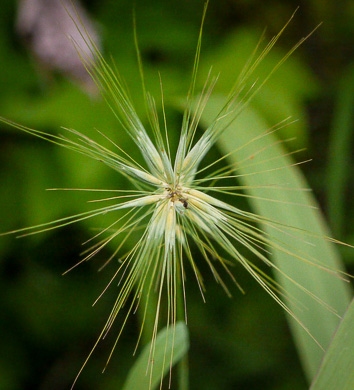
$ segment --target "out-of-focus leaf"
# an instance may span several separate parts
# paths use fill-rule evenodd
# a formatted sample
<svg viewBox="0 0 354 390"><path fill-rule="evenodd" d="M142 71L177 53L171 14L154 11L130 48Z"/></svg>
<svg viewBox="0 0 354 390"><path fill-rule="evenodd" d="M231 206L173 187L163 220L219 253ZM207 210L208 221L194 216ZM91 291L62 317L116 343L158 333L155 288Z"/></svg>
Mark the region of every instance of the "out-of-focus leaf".
<svg viewBox="0 0 354 390"><path fill-rule="evenodd" d="M139 390L154 389L159 385L161 377L161 372L164 375L170 371L170 357L173 349L173 354L172 365L176 364L186 353L189 347L188 331L186 326L183 322L176 323L175 331L175 335L172 327L161 330L158 335L156 341L154 359L154 365L150 388L150 372L147 368L149 363L150 351L151 344L147 345L130 371L124 386L122 390Z"/></svg>
<svg viewBox="0 0 354 390"><path fill-rule="evenodd" d="M241 115L222 135L218 144L225 154L235 151L230 157L231 162L236 164L241 184L246 186L281 185L294 190L264 188L249 188L245 191L251 196L270 198L275 201L267 201L250 197L250 202L255 212L261 216L323 236L329 236L328 230L319 211L310 207L317 206L315 199L307 192L295 189L307 188L306 182L297 167L291 167L293 160L286 155L284 150L272 134L262 137L258 137L268 129L263 119L252 108L247 108ZM350 300L350 290L345 282L333 275L313 265L308 264L276 249L271 248L273 262L287 275L298 282L337 311L340 316L344 313ZM300 289L282 274L276 271L276 278L291 297L301 302L305 308L301 307L292 300L287 303L297 317L309 330L314 338L326 349L339 322L339 318ZM308 259L315 259L332 269L342 269L341 262L333 245L324 239L309 236L298 232L294 233L298 239L264 225L263 229L274 238L303 252ZM324 353L297 322L289 318L290 325L307 378L311 380L316 373ZM207 127L215 117L225 98L215 97L210 101L201 122ZM239 165L237 163L248 160L250 164ZM261 170L262 174L247 174ZM275 166L287 168L273 170ZM257 167L245 166L260 163ZM247 147L239 148L248 143Z"/></svg>
<svg viewBox="0 0 354 390"><path fill-rule="evenodd" d="M317 91L317 84L308 67L296 57L292 57L283 64L271 78L271 82L263 86L262 93L255 96L250 104L269 124L274 124L289 116L302 119L292 126L283 129L279 132L283 138L297 136L297 141L292 144L295 148L307 142L306 113L300 109L302 100L311 96ZM215 73L220 75L216 88L217 92L225 94L229 93L232 84L242 70L260 38L261 33L250 28L244 28L230 35L227 39L218 49L202 57L201 68L201 80L205 80L211 64ZM279 62L284 54L274 48L262 61L262 67L252 75L250 84L255 81L264 79Z"/></svg>
<svg viewBox="0 0 354 390"><path fill-rule="evenodd" d="M51 179L56 178L57 186L62 186L60 179L61 175L58 171L58 165L51 148L47 149L42 147L40 143L14 145L10 142L3 149L4 153L8 153L7 162L8 166L3 174L4 186L7 190L7 194L2 194L0 198L6 203L7 207L5 207L3 217L7 221L3 221L2 227L9 230L19 228L20 223L23 226L28 226L55 218L59 213L62 206L52 197L45 191L47 186ZM7 178L8 174L12 175ZM8 182L10 184L5 187Z"/></svg>
<svg viewBox="0 0 354 390"><path fill-rule="evenodd" d="M334 389L349 390L354 389L354 304L354 300L353 300L341 322L327 351L317 375L312 383L311 390L330 390Z"/></svg>
<svg viewBox="0 0 354 390"><path fill-rule="evenodd" d="M354 113L353 109L354 103L354 64L349 71L345 73L339 85L337 97L337 104L333 119L330 143L330 151L327 181L328 185L328 208L331 224L335 233L341 236L343 232L344 222L346 214L345 207L345 193L346 187L351 171L350 166L350 162L352 151L352 141L354 134L353 130L354 124Z"/></svg>

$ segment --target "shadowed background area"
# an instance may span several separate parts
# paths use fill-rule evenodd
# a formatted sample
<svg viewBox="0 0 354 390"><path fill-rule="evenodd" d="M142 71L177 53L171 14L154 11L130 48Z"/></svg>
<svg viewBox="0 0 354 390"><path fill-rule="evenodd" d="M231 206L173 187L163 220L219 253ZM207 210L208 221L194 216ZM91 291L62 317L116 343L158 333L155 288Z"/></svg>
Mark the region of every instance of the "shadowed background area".
<svg viewBox="0 0 354 390"><path fill-rule="evenodd" d="M323 21L322 25L279 72L253 102L254 107L270 126L290 115L300 120L279 135L284 138L296 137L289 150L307 147L296 159L315 159L302 168L337 239L350 243L354 242L353 165L351 153L353 141L353 99L354 63L352 58L354 9L352 2L344 1L339 8L335 3L316 0L299 1L219 0L210 3L204 32L199 85L203 84L211 64L222 73L216 89L220 93L227 91L250 54L265 26L267 40L278 32L298 5L300 9L264 67L269 70L284 52ZM108 247L95 258L64 276L60 275L80 259L81 244L93 235L94 223L83 223L18 240L13 236L0 237L1 321L0 388L8 390L24 389L61 390L69 387L97 337L113 305L118 289L114 284L93 309L92 304L108 282L117 266L116 261L97 273L115 247ZM67 34L80 43L80 38L60 2L56 0L1 0L0 25L0 115L33 128L53 133L60 132L60 126L68 126L93 137L96 128L115 140L124 150L133 151L134 147L100 97L81 64ZM189 358L191 389L216 390L249 389L290 390L305 389L307 385L283 311L240 267L233 267L238 280L246 292L244 296L228 281L233 296L230 300L215 282L209 270L200 262L207 289L204 305L190 269L187 282L189 327L191 342ZM127 184L122 177L100 164L56 147L0 124L0 173L1 191L0 232L30 226L90 209L90 196L82 193L47 192L46 188L120 188ZM167 104L173 108L188 89L203 6L203 1L189 0L148 2L136 0L137 30L149 89L158 99L160 87L157 70L161 72ZM86 0L77 5L80 17L107 57L112 56L128 86L138 111L146 123L133 39L132 1ZM119 328L118 323L94 354L75 389L120 389L134 360L132 355L139 330L139 315L131 317L106 373L100 374ZM169 108L167 116L172 145L176 142L182 120L178 110ZM338 248L349 271L354 272L353 256L347 248ZM249 208L247 202L241 199L234 203L238 207ZM211 159L220 156L216 147L211 153ZM105 218L97 221L97 226L107 226ZM125 248L132 246L128 239Z"/></svg>

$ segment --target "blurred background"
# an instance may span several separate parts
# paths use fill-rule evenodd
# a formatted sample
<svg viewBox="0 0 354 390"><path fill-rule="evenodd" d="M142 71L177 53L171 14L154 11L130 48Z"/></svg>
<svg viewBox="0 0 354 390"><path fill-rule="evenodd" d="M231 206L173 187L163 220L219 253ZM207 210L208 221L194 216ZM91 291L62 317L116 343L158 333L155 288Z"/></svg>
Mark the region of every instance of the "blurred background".
<svg viewBox="0 0 354 390"><path fill-rule="evenodd" d="M313 158L313 162L302 167L336 239L350 243L354 242L353 165L352 153L353 137L354 64L353 55L354 3L349 1L338 2L317 0L271 1L251 0L217 0L210 3L204 32L199 87L203 84L210 65L221 71L217 92L227 91L255 46L264 28L268 40L279 31L296 8L300 8L288 29L264 64L265 72L275 65L283 53L322 22L321 26L281 69L252 103L271 126L290 115L300 120L280 133L281 137L296 137L290 148L307 148L296 159ZM101 330L116 297L117 288L113 286L95 308L91 305L110 279L116 267L114 263L97 273L112 248L65 276L60 275L78 261L82 243L92 236L90 222L20 239L10 236L0 238L1 317L0 390L27 389L68 389ZM97 127L127 150L133 146L95 90L65 34L77 36L59 2L55 0L0 0L0 115L33 128L53 133L60 133L60 126L67 126L93 136ZM233 299L227 298L208 270L201 265L207 288L205 305L191 276L188 280L188 313L191 342L190 355L190 388L207 390L256 389L305 389L307 385L283 312L244 271L234 269L246 293L243 297L232 285ZM80 193L46 192L46 187L121 188L125 181L114 172L98 164L1 124L0 133L0 233L29 226L91 209L85 202L91 198ZM194 0L145 1L136 0L137 29L149 89L156 97L160 96L157 70L161 72L167 104L173 107L187 92L204 1ZM112 56L127 84L138 109L144 119L141 90L133 41L132 2L127 0L89 0L80 2L78 9L86 26L107 57ZM115 338L118 325L95 352L77 384L75 389L120 389L134 360L132 355L139 330L139 318L131 317L106 373L100 374ZM180 128L181 113L170 108L166 113L173 143ZM354 272L353 256L344 248L338 248L350 273ZM246 202L240 201L241 207L248 207Z"/></svg>

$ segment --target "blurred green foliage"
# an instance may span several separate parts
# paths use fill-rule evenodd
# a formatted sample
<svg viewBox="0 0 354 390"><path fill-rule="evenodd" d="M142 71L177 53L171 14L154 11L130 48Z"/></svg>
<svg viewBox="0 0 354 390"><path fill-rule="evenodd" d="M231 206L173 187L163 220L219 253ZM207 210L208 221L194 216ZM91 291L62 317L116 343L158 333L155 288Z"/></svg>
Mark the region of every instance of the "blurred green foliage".
<svg viewBox="0 0 354 390"><path fill-rule="evenodd" d="M64 277L60 275L79 260L80 244L93 235L91 222L27 238L2 237L0 241L1 321L0 388L9 390L24 389L68 389L101 329L117 294L117 288L113 285L94 309L91 304L109 281L115 267L113 263L97 274L97 270L104 262L104 253ZM251 389L294 390L307 387L282 310L238 267L234 272L247 293L244 297L233 287L233 300L227 298L205 267L201 265L207 288L207 305L203 304L192 274L188 276L188 313L190 337L190 388L208 390ZM277 61L280 52L284 52L322 21L323 25L287 63L253 102L254 107L270 125L290 115L300 120L296 125L289 127L284 137L297 136L295 148L306 146L310 150L303 155L314 157L315 162L303 168L326 214L328 181L336 172L327 177L326 163L329 147L330 132L340 131L331 127L334 107L340 107L342 95L336 83L352 65L353 5L347 0L339 7L333 2L312 0L300 2L300 10L275 51L264 64L265 72ZM0 148L1 211L0 232L32 225L87 210L89 197L81 193L45 192L46 188L67 187L80 188L116 188L125 185L124 179L98 164L2 125ZM74 128L100 140L94 128L101 130L127 150L133 147L104 103L98 98L90 97L63 75L43 72L14 32L16 0L2 0L0 18L0 115L34 128L55 132L62 126ZM158 98L159 88L157 70L161 72L166 98L179 98L187 92L203 3L191 0L146 2L136 0L139 39L150 91ZM200 77L201 85L211 64L221 72L219 91L227 89L252 50L264 26L268 38L276 34L297 6L299 1L221 0L210 3L204 34ZM138 108L143 106L133 43L132 6L130 1L87 0L85 3L98 24L106 53L111 54L125 78ZM132 355L138 333L138 318L131 318L106 373L100 374L115 338L116 327L94 354L75 389L121 389L134 359ZM352 169L346 169L342 178L344 196L339 197L345 216L339 239L350 242L354 236L353 191ZM179 132L181 115L172 109L167 112L169 128ZM353 268L352 254L342 251L345 261ZM97 220L97 226L106 226L109 219ZM349 159L340 164L354 165ZM331 163L338 161L332 152ZM240 201L241 207L248 207L246 202Z"/></svg>

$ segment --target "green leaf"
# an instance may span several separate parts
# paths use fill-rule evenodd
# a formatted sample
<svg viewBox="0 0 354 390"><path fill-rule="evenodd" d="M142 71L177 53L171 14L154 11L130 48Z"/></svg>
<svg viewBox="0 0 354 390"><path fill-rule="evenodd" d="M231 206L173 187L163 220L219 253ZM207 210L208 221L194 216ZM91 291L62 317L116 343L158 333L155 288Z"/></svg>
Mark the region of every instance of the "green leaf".
<svg viewBox="0 0 354 390"><path fill-rule="evenodd" d="M154 359L154 367L150 386L150 370L147 370L149 360L151 343L145 347L141 354L134 365L129 372L127 379L123 388L123 390L141 390L154 389L160 384L161 376L169 372L170 368L170 357L173 351L172 365L174 365L187 353L189 346L188 330L186 325L182 321L176 324L174 337L173 327L165 328L160 331L156 339Z"/></svg>
<svg viewBox="0 0 354 390"><path fill-rule="evenodd" d="M338 328L320 367L319 371L312 384L311 390L327 390L336 389L349 390L354 388L354 313L354 300L353 300Z"/></svg>
<svg viewBox="0 0 354 390"><path fill-rule="evenodd" d="M240 116L221 136L218 145L225 154L235 151L230 157L231 162L236 164L248 158L249 164L237 165L237 173L242 186L259 186L272 184L276 186L282 185L294 189L307 187L304 177L296 166L289 167L294 162L286 153L273 134L258 137L268 129L265 121L254 111L249 106ZM316 259L330 268L338 270L343 268L334 245L321 237L330 235L319 210L311 208L318 205L311 193L305 191L265 188L249 188L245 191L252 196L270 198L275 201L267 201L256 198L249 198L253 211L264 217L281 222L286 225L296 227L321 236L320 238L306 236L301 233L295 235L301 239L296 239L291 235L286 235L265 225L261 227L274 238L305 253L306 257ZM350 300L350 288L344 281L330 273L295 258L275 248L271 248L272 261L287 275L309 290L337 311L339 316L343 314ZM293 299L288 305L298 319L309 331L315 340L326 350L340 319L318 302L302 291L281 273L276 272L276 278ZM324 353L298 322L289 317L290 326L305 371L310 381L317 371ZM201 124L209 125L215 117L225 98L215 97L210 99ZM262 161L257 167L245 167L253 164ZM294 299L303 304L305 308L294 303ZM247 175L256 171L261 171L264 173ZM277 167L288 167L283 169L273 169ZM312 245L306 243L310 238ZM239 148L248 143L247 147ZM260 138L252 142L256 137ZM259 154L254 153L261 150ZM294 203L305 205L300 206Z"/></svg>
<svg viewBox="0 0 354 390"><path fill-rule="evenodd" d="M331 133L330 146L330 156L328 170L328 208L330 220L334 230L338 235L342 235L346 215L345 204L345 195L347 183L350 177L351 171L349 162L352 154L351 144L354 134L353 130L354 118L353 108L354 102L354 91L353 87L354 81L354 65L345 73L339 85L336 109L334 115Z"/></svg>

